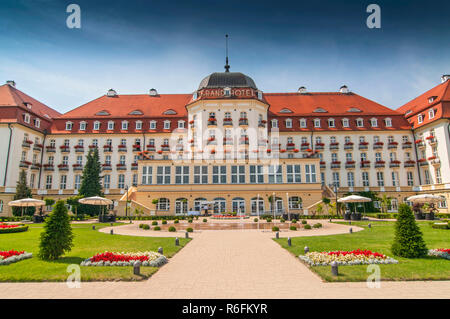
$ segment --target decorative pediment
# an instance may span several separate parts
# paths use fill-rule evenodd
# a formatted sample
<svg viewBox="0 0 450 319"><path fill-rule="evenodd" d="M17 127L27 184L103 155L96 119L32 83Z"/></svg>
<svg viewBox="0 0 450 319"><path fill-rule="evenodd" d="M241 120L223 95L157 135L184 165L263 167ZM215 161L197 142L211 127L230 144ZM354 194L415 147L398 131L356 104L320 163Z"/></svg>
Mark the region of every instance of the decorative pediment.
<svg viewBox="0 0 450 319"><path fill-rule="evenodd" d="M178 113L176 111L172 109L169 109L164 112L162 113L165 115L174 115Z"/></svg>
<svg viewBox="0 0 450 319"><path fill-rule="evenodd" d="M104 110L98 112L94 115L102 116L106 116L111 115L108 111Z"/></svg>
<svg viewBox="0 0 450 319"><path fill-rule="evenodd" d="M317 113L327 113L328 111L320 107L317 108L312 112Z"/></svg>

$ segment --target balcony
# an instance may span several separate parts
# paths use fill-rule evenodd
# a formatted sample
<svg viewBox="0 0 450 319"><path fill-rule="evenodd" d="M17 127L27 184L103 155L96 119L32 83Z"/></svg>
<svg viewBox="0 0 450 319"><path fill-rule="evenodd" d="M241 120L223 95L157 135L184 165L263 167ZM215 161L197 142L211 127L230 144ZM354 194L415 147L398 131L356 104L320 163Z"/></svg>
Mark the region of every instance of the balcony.
<svg viewBox="0 0 450 319"><path fill-rule="evenodd" d="M410 167L414 167L415 165L415 161L413 160L407 160L409 161L405 161L404 166L406 168Z"/></svg>
<svg viewBox="0 0 450 319"><path fill-rule="evenodd" d="M340 169L341 165L341 162L339 161L333 161L335 162L331 162L330 167L331 165L331 169Z"/></svg>
<svg viewBox="0 0 450 319"><path fill-rule="evenodd" d="M195 128L196 127L195 122L196 121L192 120L189 122L190 128Z"/></svg>
<svg viewBox="0 0 450 319"><path fill-rule="evenodd" d="M43 165L44 171L54 171L54 165L50 163L45 164Z"/></svg>
<svg viewBox="0 0 450 319"><path fill-rule="evenodd" d="M209 137L207 141L207 145L217 145L217 143L215 137Z"/></svg>
<svg viewBox="0 0 450 319"><path fill-rule="evenodd" d="M170 148L168 144L162 144L161 146L161 150L162 152L166 152L170 151Z"/></svg>
<svg viewBox="0 0 450 319"><path fill-rule="evenodd" d="M39 170L41 168L41 164L37 163L32 163L31 165L31 169L34 170Z"/></svg>
<svg viewBox="0 0 450 319"><path fill-rule="evenodd" d="M248 126L248 119L246 118L240 118L239 121L239 126Z"/></svg>
<svg viewBox="0 0 450 319"><path fill-rule="evenodd" d="M359 144L359 150L368 150L368 142L362 142L360 143Z"/></svg>
<svg viewBox="0 0 450 319"><path fill-rule="evenodd" d="M309 149L309 145L311 144L307 143L302 143L301 146L301 150L303 151L307 151L305 150Z"/></svg>
<svg viewBox="0 0 450 319"><path fill-rule="evenodd" d="M370 168L370 161L361 161L360 164L360 168Z"/></svg>
<svg viewBox="0 0 450 319"><path fill-rule="evenodd" d="M258 122L258 127L263 128L267 127L266 126L266 121L264 120L262 120Z"/></svg>
<svg viewBox="0 0 450 319"><path fill-rule="evenodd" d="M132 163L131 166L131 170L137 170L138 168L138 163Z"/></svg>
<svg viewBox="0 0 450 319"><path fill-rule="evenodd" d="M320 161L320 167L321 169L325 169L326 167L326 162L324 161Z"/></svg>
<svg viewBox="0 0 450 319"><path fill-rule="evenodd" d="M314 150L324 150L324 145L326 144L322 143L316 143L314 148L316 149Z"/></svg>
<svg viewBox="0 0 450 319"><path fill-rule="evenodd" d="M295 148L295 143L287 143L286 146L286 148L288 151L296 149Z"/></svg>
<svg viewBox="0 0 450 319"><path fill-rule="evenodd" d="M82 164L76 163L72 165L73 171L82 171L83 169L83 168Z"/></svg>
<svg viewBox="0 0 450 319"><path fill-rule="evenodd" d="M346 142L344 145L344 150L353 150L354 144L353 142Z"/></svg>
<svg viewBox="0 0 450 319"><path fill-rule="evenodd" d="M428 162L429 160L431 164L434 165L440 165L440 159L436 156L432 156L428 158Z"/></svg>
<svg viewBox="0 0 450 319"><path fill-rule="evenodd" d="M375 168L384 168L385 166L385 161L379 160L380 161L375 161L375 165L374 163Z"/></svg>
<svg viewBox="0 0 450 319"><path fill-rule="evenodd" d="M84 146L80 145L75 145L74 148L75 152L79 153L83 153L84 151Z"/></svg>
<svg viewBox="0 0 450 319"><path fill-rule="evenodd" d="M99 147L97 146L99 145L93 144L92 144L88 146L89 150L93 150Z"/></svg>
<svg viewBox="0 0 450 319"><path fill-rule="evenodd" d="M127 146L122 144L118 146L118 152L127 152Z"/></svg>
<svg viewBox="0 0 450 319"><path fill-rule="evenodd" d="M33 150L36 151L41 151L43 149L43 145L41 144L36 144L33 146Z"/></svg>
<svg viewBox="0 0 450 319"><path fill-rule="evenodd" d="M46 152L53 153L57 150L56 149L55 146L53 146L49 145L51 146L46 146Z"/></svg>
<svg viewBox="0 0 450 319"><path fill-rule="evenodd" d="M381 149L383 148L384 144L383 142L376 142L375 144L374 142L373 148L374 150Z"/></svg>
<svg viewBox="0 0 450 319"><path fill-rule="evenodd" d="M60 148L60 150L62 153L66 153L70 152L70 146L68 145L61 145Z"/></svg>
<svg viewBox="0 0 450 319"><path fill-rule="evenodd" d="M266 146L268 142L268 140L264 139L260 139L258 142L258 146Z"/></svg>
<svg viewBox="0 0 450 319"><path fill-rule="evenodd" d="M28 161L25 160L21 160L19 164L19 167L26 168L28 168L32 163Z"/></svg>
<svg viewBox="0 0 450 319"><path fill-rule="evenodd" d="M417 147L421 148L425 147L425 144L423 140L421 139L419 139L415 141L415 143Z"/></svg>
<svg viewBox="0 0 450 319"><path fill-rule="evenodd" d="M233 145L233 138L228 137L224 137L226 138L223 138L223 145Z"/></svg>
<svg viewBox="0 0 450 319"><path fill-rule="evenodd" d="M330 143L329 149L332 150L338 150L339 148L339 143L335 142L336 143Z"/></svg>
<svg viewBox="0 0 450 319"><path fill-rule="evenodd" d="M107 144L103 146L103 151L106 152L112 152L113 147L112 146L112 145Z"/></svg>
<svg viewBox="0 0 450 319"><path fill-rule="evenodd" d="M431 135L426 138L430 146L431 145L435 145L437 142L437 140L435 136Z"/></svg>
<svg viewBox="0 0 450 319"><path fill-rule="evenodd" d="M122 163L118 163L117 165L116 163L116 170L126 170L126 164Z"/></svg>
<svg viewBox="0 0 450 319"><path fill-rule="evenodd" d="M345 164L345 168L347 169L351 169L355 168L355 161L347 161Z"/></svg>
<svg viewBox="0 0 450 319"><path fill-rule="evenodd" d="M239 144L243 145L247 145L249 144L249 140L248 137L241 137L239 140Z"/></svg>
<svg viewBox="0 0 450 319"><path fill-rule="evenodd" d="M59 171L68 171L69 169L68 165L66 164L59 164L58 167Z"/></svg>
<svg viewBox="0 0 450 319"><path fill-rule="evenodd" d="M279 151L281 147L281 144L271 144L271 149L274 151Z"/></svg>
<svg viewBox="0 0 450 319"><path fill-rule="evenodd" d="M111 171L112 169L112 167L110 163L106 163L102 164L102 170L105 171Z"/></svg>
<svg viewBox="0 0 450 319"><path fill-rule="evenodd" d="M207 124L207 126L217 126L217 120L214 118L209 118Z"/></svg>
<svg viewBox="0 0 450 319"><path fill-rule="evenodd" d="M224 118L223 122L223 126L226 127L234 126L233 125L233 123L231 118Z"/></svg>
<svg viewBox="0 0 450 319"><path fill-rule="evenodd" d="M426 159L420 159L416 162L420 165L418 166L428 166L429 164Z"/></svg>
<svg viewBox="0 0 450 319"><path fill-rule="evenodd" d="M408 141L404 142L402 144L402 149L408 149L412 148L412 143Z"/></svg>
<svg viewBox="0 0 450 319"><path fill-rule="evenodd" d="M134 152L140 152L141 150L141 146L140 144L136 144L132 146L133 153Z"/></svg>
<svg viewBox="0 0 450 319"><path fill-rule="evenodd" d="M22 145L22 147L29 148L30 148L31 144L32 144L34 143L30 140L23 140Z"/></svg>
<svg viewBox="0 0 450 319"><path fill-rule="evenodd" d="M146 146L147 150L148 151L152 152L156 151L156 148L154 144L149 144Z"/></svg>
<svg viewBox="0 0 450 319"><path fill-rule="evenodd" d="M390 162L389 167L392 168L396 168L400 167L401 162L397 160L394 160Z"/></svg>
<svg viewBox="0 0 450 319"><path fill-rule="evenodd" d="M398 145L398 142L392 141L393 142L389 142L388 145L388 149L397 149Z"/></svg>

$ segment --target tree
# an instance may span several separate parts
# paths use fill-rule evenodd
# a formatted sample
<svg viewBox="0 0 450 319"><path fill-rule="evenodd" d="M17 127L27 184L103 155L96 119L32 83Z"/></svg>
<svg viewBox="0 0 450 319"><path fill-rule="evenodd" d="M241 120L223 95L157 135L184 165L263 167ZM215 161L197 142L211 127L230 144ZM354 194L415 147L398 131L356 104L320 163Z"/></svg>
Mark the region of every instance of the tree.
<svg viewBox="0 0 450 319"><path fill-rule="evenodd" d="M329 213L329 207L331 200L329 198L325 197L324 198L323 196L322 201L325 206L327 210L327 213Z"/></svg>
<svg viewBox="0 0 450 319"><path fill-rule="evenodd" d="M158 207L159 199L153 199L152 202L153 205L154 203L155 207L155 215L158 209Z"/></svg>
<svg viewBox="0 0 450 319"><path fill-rule="evenodd" d="M101 165L99 159L98 149L96 148L90 151L86 157L87 161L83 171L79 193L82 197L103 196L101 182L100 183L101 177L100 175L101 171ZM81 213L85 213L91 215L98 215L101 210L101 206L97 205L92 205L80 204L78 210Z"/></svg>
<svg viewBox="0 0 450 319"><path fill-rule="evenodd" d="M73 234L67 209L63 200L58 200L44 225L44 229L40 237L40 248L38 256L44 260L54 260L59 258L66 252L70 251L73 246Z"/></svg>
<svg viewBox="0 0 450 319"><path fill-rule="evenodd" d="M391 249L394 255L406 258L415 258L425 256L427 255L427 249L420 230L416 222L411 209L407 204L400 204L399 211L395 227L395 237Z"/></svg>
<svg viewBox="0 0 450 319"><path fill-rule="evenodd" d="M382 209L383 213L387 213L387 211L389 207L391 204L392 198L387 196L388 195L384 194L383 195L381 199L381 201Z"/></svg>
<svg viewBox="0 0 450 319"><path fill-rule="evenodd" d="M323 206L322 204L318 204L316 207L316 212L320 215L323 211Z"/></svg>
<svg viewBox="0 0 450 319"><path fill-rule="evenodd" d="M78 215L78 207L81 205L78 200L84 197L80 195L75 195L77 196L73 196L66 199L67 204L71 206L72 208L72 213L73 211L76 216Z"/></svg>
<svg viewBox="0 0 450 319"><path fill-rule="evenodd" d="M26 198L30 198L32 197L32 193L31 189L27 186L27 175L25 170L21 170L19 176L19 180L17 181L16 188L16 192L14 196L14 200L17 200ZM35 211L35 207L27 207L25 208L13 206L12 210L14 216L21 216L23 211L25 215L31 216L33 215Z"/></svg>

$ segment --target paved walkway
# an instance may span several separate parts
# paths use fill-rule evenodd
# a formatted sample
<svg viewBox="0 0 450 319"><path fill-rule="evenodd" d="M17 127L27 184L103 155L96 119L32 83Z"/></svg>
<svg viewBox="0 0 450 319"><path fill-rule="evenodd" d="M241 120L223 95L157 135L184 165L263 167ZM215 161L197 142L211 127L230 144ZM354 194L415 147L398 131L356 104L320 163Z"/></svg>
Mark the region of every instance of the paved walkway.
<svg viewBox="0 0 450 319"><path fill-rule="evenodd" d="M256 231L223 230L199 232L194 239L178 253L149 280L142 282L102 282L82 283L80 288L68 288L65 283L0 283L0 298L184 298L355 298L450 298L450 281L432 282L381 282L381 288L368 288L365 283L325 283L296 258L273 241L268 234Z"/></svg>

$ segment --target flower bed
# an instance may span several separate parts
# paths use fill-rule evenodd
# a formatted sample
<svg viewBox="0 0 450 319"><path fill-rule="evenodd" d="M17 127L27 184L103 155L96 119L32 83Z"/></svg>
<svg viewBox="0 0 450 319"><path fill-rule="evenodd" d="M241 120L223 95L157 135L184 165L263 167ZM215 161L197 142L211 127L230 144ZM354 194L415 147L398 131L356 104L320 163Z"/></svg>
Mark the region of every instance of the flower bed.
<svg viewBox="0 0 450 319"><path fill-rule="evenodd" d="M213 219L239 219L243 218L244 219L248 219L249 217L249 216L242 214L244 215L240 215L224 214L216 214L211 217Z"/></svg>
<svg viewBox="0 0 450 319"><path fill-rule="evenodd" d="M368 250L362 250L359 249L351 251L342 251L320 252L309 252L304 255L299 256L300 260L312 266L321 266L330 265L334 261L336 261L338 265L350 265L373 264L389 264L398 263L398 261L385 255L375 252Z"/></svg>
<svg viewBox="0 0 450 319"><path fill-rule="evenodd" d="M450 260L450 249L432 249L428 250L428 256L434 256L442 258L449 260Z"/></svg>
<svg viewBox="0 0 450 319"><path fill-rule="evenodd" d="M139 252L135 253L129 252L123 253L125 252L107 252L97 254L81 262L80 266L133 266L135 262L140 261L142 264L142 266L159 267L167 263L167 259L164 255L154 252L149 251L143 252Z"/></svg>
<svg viewBox="0 0 450 319"><path fill-rule="evenodd" d="M12 233L23 232L28 230L28 226L23 224L12 224L0 223L0 234L5 233Z"/></svg>
<svg viewBox="0 0 450 319"><path fill-rule="evenodd" d="M0 265L8 265L12 263L17 262L21 260L30 258L32 257L32 253L28 253L24 251L19 251L11 250L9 251L0 251Z"/></svg>

